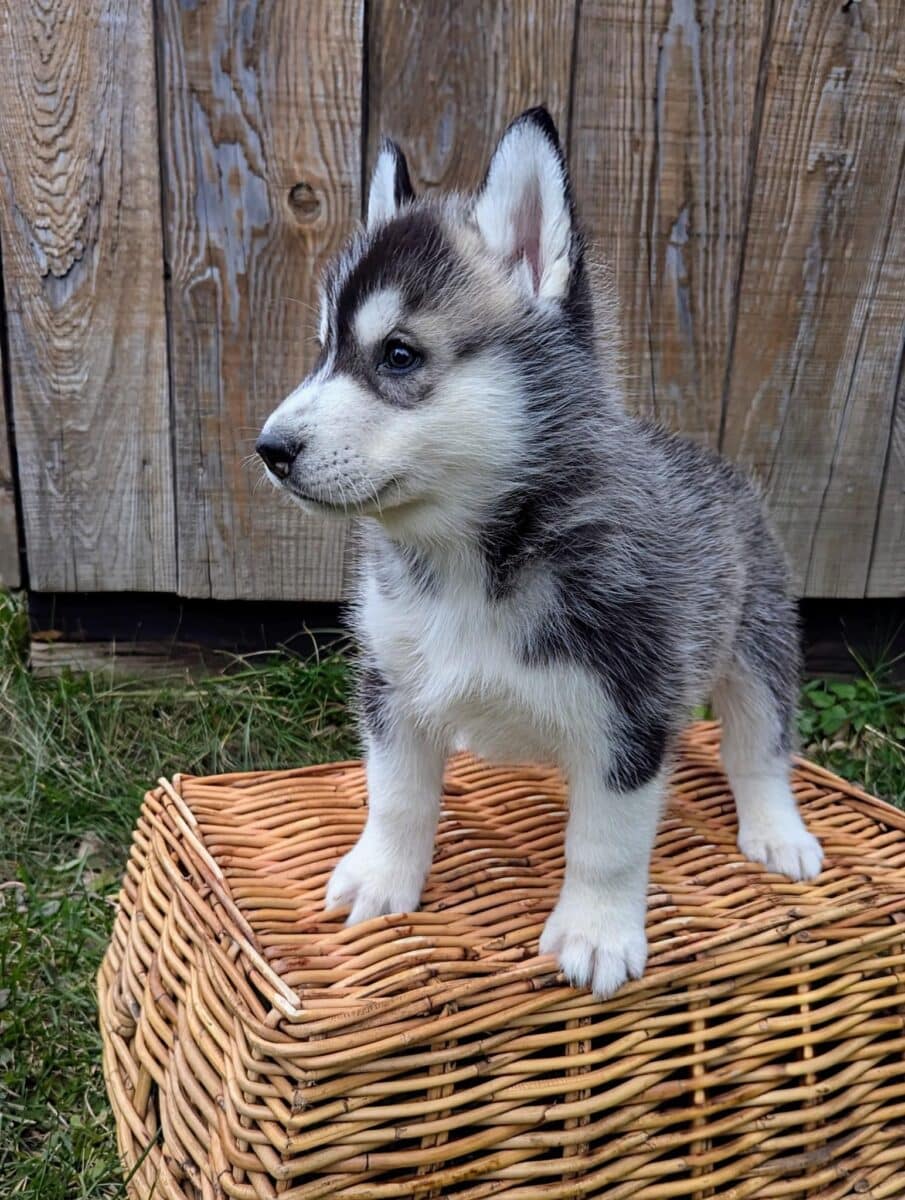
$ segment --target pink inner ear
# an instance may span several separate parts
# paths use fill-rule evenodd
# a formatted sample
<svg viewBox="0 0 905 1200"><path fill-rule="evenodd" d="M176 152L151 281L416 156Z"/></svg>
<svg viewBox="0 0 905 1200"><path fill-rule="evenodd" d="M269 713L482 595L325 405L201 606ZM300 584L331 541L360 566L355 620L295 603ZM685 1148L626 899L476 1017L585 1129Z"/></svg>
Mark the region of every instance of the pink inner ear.
<svg viewBox="0 0 905 1200"><path fill-rule="evenodd" d="M514 216L515 234L514 263L523 257L527 260L532 273L534 292L538 294L542 275L541 252L541 226L542 214L540 188L537 179L532 179L530 187L526 189Z"/></svg>

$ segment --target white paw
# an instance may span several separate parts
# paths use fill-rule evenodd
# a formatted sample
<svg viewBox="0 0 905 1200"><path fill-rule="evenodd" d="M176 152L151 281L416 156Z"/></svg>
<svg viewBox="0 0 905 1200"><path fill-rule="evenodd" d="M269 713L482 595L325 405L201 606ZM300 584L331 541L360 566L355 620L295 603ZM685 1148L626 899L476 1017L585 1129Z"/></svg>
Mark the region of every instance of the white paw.
<svg viewBox="0 0 905 1200"><path fill-rule="evenodd" d="M763 864L771 871L784 875L795 881L813 879L821 873L823 859L822 849L817 838L810 834L796 813L795 819L787 818L778 822L775 828L765 828L759 825L751 828L740 827L738 841L739 850L749 859Z"/></svg>
<svg viewBox="0 0 905 1200"><path fill-rule="evenodd" d="M418 906L424 882L424 872L412 872L412 863L401 863L397 857L379 853L362 838L340 861L331 876L326 889L325 906L326 911L341 907L351 908L345 924L352 925L384 914L414 911Z"/></svg>
<svg viewBox="0 0 905 1200"><path fill-rule="evenodd" d="M637 913L599 898L590 898L584 902L562 895L546 923L539 942L539 953L556 955L563 972L574 987L590 987L597 998L611 997L629 978L641 978L647 960L647 943L644 926L644 906L640 905Z"/></svg>

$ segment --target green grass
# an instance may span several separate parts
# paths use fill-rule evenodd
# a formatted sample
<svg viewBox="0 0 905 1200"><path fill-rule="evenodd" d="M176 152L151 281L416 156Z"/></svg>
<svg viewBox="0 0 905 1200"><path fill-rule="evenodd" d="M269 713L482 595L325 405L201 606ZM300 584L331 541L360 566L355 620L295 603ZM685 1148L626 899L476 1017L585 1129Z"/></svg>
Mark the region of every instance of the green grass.
<svg viewBox="0 0 905 1200"><path fill-rule="evenodd" d="M122 1196L112 1121L103 1090L93 982L113 918L112 905L143 788L161 774L278 767L348 756L356 744L347 716L348 667L339 655L311 662L286 654L186 688L112 684L102 675L36 681L25 668L25 614L15 601L0 594L0 1139L0 1196L55 1200ZM801 724L808 752L842 774L905 805L905 697L876 672L845 683L814 681L804 689Z"/></svg>
<svg viewBox="0 0 905 1200"><path fill-rule="evenodd" d="M888 671L867 668L862 664L862 675L856 679L808 681L803 690L799 726L805 753L847 779L860 784L869 791L905 808L905 690L888 682Z"/></svg>

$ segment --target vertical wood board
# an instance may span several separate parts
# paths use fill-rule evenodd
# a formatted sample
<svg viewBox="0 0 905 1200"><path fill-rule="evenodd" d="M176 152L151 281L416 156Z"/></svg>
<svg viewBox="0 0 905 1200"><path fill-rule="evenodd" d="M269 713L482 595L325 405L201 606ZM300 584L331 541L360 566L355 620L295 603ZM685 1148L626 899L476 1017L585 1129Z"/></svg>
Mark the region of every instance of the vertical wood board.
<svg viewBox="0 0 905 1200"><path fill-rule="evenodd" d="M800 0L779 0L772 22L764 104L734 342L725 398L723 450L759 476L802 592L814 596L861 596L867 587L902 344L905 259L905 199L902 192L905 157L905 6L901 3L813 4ZM875 559L875 573L895 547L883 545Z"/></svg>
<svg viewBox="0 0 905 1200"><path fill-rule="evenodd" d="M712 446L719 438L721 395L731 341L734 291L743 252L752 149L757 135L759 65L765 30L766 0L697 4L689 0L583 0L578 35L571 159L577 202L595 252L611 277L620 311L622 353L629 406Z"/></svg>
<svg viewBox="0 0 905 1200"><path fill-rule="evenodd" d="M4 0L0 7L0 215L12 398L30 581L37 590L175 590L176 579L153 40L150 6L131 0Z"/></svg>
<svg viewBox="0 0 905 1200"><path fill-rule="evenodd" d="M407 0L373 0L370 10L368 57L368 167L372 166L381 134L394 135L405 149L415 190L467 190L480 184L495 144L507 123L526 108L545 103L565 138L570 120L570 89L576 13L576 0L535 0L531 4L485 3L475 0L438 0L426 5Z"/></svg>
<svg viewBox="0 0 905 1200"><path fill-rule="evenodd" d="M253 455L255 437L267 415L301 379L314 360L316 284L326 258L339 247L360 214L363 40L363 0L246 0L213 0L200 6L160 0L159 19L165 222L169 271L171 362L175 429L180 593L190 596L333 599L341 592L346 538L344 525L306 517L269 488Z"/></svg>

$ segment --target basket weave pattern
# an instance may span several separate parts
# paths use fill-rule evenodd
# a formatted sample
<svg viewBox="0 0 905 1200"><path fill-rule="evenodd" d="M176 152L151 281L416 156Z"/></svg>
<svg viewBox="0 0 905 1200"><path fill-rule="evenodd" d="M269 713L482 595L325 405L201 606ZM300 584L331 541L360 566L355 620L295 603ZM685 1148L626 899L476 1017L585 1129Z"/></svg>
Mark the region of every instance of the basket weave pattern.
<svg viewBox="0 0 905 1200"><path fill-rule="evenodd" d="M806 762L796 768L795 787L806 821L824 844L827 868L815 884L795 884L746 861L735 849L735 811L717 758L718 730L702 723L683 742L652 868L648 925L651 953L647 974L604 1003L565 985L550 957L537 957L537 940L563 875L564 786L552 770L493 767L463 756L451 761L434 865L419 913L379 918L349 929L320 910L327 876L362 828L366 793L359 763L286 772L177 779L147 794L135 835L115 929L99 978L105 1071L131 1196L186 1199L477 1197L774 1198L905 1197L905 815Z"/></svg>

